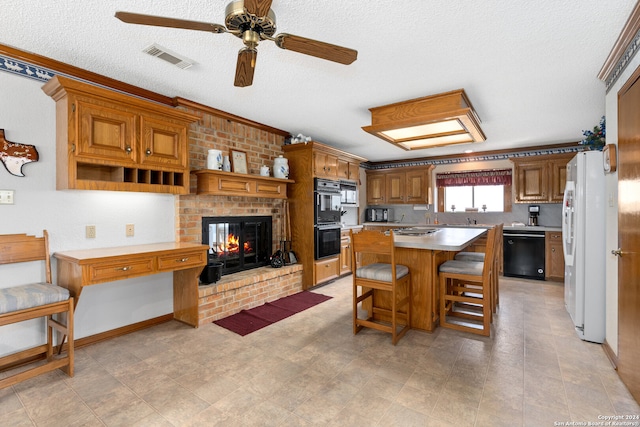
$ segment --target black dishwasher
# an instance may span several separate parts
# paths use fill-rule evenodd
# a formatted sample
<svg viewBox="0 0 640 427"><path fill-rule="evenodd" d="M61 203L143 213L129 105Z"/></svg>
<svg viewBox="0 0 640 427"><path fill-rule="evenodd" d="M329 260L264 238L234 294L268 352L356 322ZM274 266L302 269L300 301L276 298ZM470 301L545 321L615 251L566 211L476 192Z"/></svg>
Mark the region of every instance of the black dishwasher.
<svg viewBox="0 0 640 427"><path fill-rule="evenodd" d="M503 273L504 276L541 280L545 280L545 232L533 230L507 230L505 229L503 233L503 254L504 258Z"/></svg>

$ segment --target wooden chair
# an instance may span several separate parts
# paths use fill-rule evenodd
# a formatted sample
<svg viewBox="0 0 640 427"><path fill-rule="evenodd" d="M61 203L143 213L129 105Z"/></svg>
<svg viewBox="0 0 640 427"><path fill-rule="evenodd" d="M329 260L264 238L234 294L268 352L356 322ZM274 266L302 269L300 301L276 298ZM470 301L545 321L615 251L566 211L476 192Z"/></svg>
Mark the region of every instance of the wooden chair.
<svg viewBox="0 0 640 427"><path fill-rule="evenodd" d="M492 276L492 312L495 313L499 304L499 280L503 241L503 224L501 223L494 226L496 227L494 255L494 259L493 268L495 273ZM465 261L484 262L485 254L484 252L473 252L463 251L457 253L454 258L456 260Z"/></svg>
<svg viewBox="0 0 640 427"><path fill-rule="evenodd" d="M440 292L440 326L486 336L490 336L490 327L492 319L492 295L495 259L494 255L496 244L496 226L487 231L487 244L483 262L456 260L447 261L439 266Z"/></svg>
<svg viewBox="0 0 640 427"><path fill-rule="evenodd" d="M46 282L21 285L0 289L0 327L6 325L46 316L47 343L39 346L14 353L0 358L0 371L9 369L46 358L46 363L39 364L0 380L0 389L5 388L41 374L61 368L72 378L74 371L74 354L73 319L74 301L67 289L52 284L51 271L48 242L48 234L45 229L41 238L24 234L0 235L0 265L5 264L34 261L45 261ZM68 345L66 355L60 357L54 356L53 328L68 339ZM66 312L66 325L60 320L54 320L53 315Z"/></svg>
<svg viewBox="0 0 640 427"><path fill-rule="evenodd" d="M392 230L388 235L375 231L364 230L358 233L351 232L352 251L353 303L353 329L355 335L364 327L372 328L381 331L391 333L394 346L399 340L411 328L411 284L409 268L395 263L395 250ZM360 303L366 304L367 318L360 318L358 312ZM355 260L360 259L363 265L358 267ZM399 291L404 288L404 293Z"/></svg>

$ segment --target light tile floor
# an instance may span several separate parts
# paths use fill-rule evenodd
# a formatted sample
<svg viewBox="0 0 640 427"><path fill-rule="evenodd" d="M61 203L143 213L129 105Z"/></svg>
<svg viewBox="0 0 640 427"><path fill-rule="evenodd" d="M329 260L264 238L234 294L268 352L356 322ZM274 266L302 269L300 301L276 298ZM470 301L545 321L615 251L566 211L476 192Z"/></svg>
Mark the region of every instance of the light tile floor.
<svg viewBox="0 0 640 427"><path fill-rule="evenodd" d="M611 366L600 345L580 341L575 334L563 305L563 284L501 278L500 312L495 316L491 339L439 328L432 334L411 330L394 348L388 334L366 329L354 337L351 322L351 278L347 277L315 290L335 298L243 338L213 324L195 330L175 321L77 350L75 377L69 378L59 370L0 391L0 426L13 426L421 426L553 426L570 421L599 422L600 416L640 414L640 409Z"/></svg>

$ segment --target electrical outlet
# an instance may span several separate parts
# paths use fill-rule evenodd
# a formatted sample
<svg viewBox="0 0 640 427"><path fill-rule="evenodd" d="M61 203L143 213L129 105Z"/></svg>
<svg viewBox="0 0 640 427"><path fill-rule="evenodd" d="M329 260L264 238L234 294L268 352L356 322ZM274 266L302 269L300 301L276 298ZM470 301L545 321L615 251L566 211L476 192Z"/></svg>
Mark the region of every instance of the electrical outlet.
<svg viewBox="0 0 640 427"><path fill-rule="evenodd" d="M14 190L0 190L0 204L14 204Z"/></svg>
<svg viewBox="0 0 640 427"><path fill-rule="evenodd" d="M126 236L129 237L133 237L134 235L134 224L126 224Z"/></svg>
<svg viewBox="0 0 640 427"><path fill-rule="evenodd" d="M94 225L87 225L86 228L86 238L96 238L96 226Z"/></svg>

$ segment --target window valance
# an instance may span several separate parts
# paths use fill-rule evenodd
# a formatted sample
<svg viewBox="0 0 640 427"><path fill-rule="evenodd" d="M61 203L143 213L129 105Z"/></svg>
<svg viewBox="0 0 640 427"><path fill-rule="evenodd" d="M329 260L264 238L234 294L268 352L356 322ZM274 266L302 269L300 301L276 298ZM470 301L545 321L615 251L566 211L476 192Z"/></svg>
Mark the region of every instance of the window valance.
<svg viewBox="0 0 640 427"><path fill-rule="evenodd" d="M438 187L467 186L498 185L512 185L512 169L501 169L499 170L484 170L457 172L441 173L436 174L436 182Z"/></svg>

